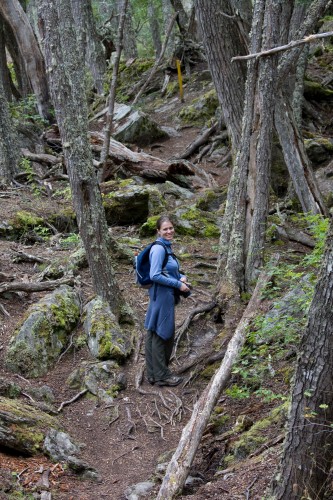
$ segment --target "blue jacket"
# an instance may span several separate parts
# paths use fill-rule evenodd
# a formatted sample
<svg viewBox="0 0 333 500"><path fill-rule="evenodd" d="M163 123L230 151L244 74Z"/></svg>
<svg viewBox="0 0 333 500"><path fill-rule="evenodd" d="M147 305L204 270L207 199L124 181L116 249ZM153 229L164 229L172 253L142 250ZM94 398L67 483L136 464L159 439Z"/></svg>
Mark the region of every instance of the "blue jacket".
<svg viewBox="0 0 333 500"><path fill-rule="evenodd" d="M170 339L174 334L175 330L175 306L174 289L179 289L183 283L179 280L182 276L179 271L179 265L176 257L172 255L171 242L161 238L157 238L157 241L161 241L166 245L169 255L167 263L163 271L162 267L165 254L165 248L161 245L153 245L150 252L150 278L154 283L149 290L149 294L150 300L145 320L145 328L149 330L154 331L162 338L166 340Z"/></svg>

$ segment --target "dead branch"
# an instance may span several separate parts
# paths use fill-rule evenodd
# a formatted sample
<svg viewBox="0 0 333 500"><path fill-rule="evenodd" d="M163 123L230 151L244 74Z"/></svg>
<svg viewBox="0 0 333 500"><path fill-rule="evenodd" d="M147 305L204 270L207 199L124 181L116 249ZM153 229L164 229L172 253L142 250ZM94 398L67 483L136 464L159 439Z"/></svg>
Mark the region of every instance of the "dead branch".
<svg viewBox="0 0 333 500"><path fill-rule="evenodd" d="M285 225L282 226L276 225L275 228L279 237L283 239L285 239L297 242L309 247L310 248L314 248L315 246L315 240L305 233L296 229L291 228Z"/></svg>
<svg viewBox="0 0 333 500"><path fill-rule="evenodd" d="M10 317L10 315L3 305L3 304L0 303L0 312L5 316Z"/></svg>
<svg viewBox="0 0 333 500"><path fill-rule="evenodd" d="M58 165L62 163L62 158L57 157L53 155L40 153L40 154L30 152L27 148L22 148L21 151L22 155L26 158L32 161L40 163L45 163L48 165Z"/></svg>
<svg viewBox="0 0 333 500"><path fill-rule="evenodd" d="M58 413L62 411L63 407L68 405L74 402L80 398L81 397L88 392L88 389L85 389L81 391L72 398L69 400L62 402L57 410Z"/></svg>
<svg viewBox="0 0 333 500"><path fill-rule="evenodd" d="M63 284L69 284L69 285L73 284L73 277L63 278L58 280L42 282L34 283L36 282L20 282L2 283L0 286L0 294L9 291L21 291L29 293L42 291L49 290L53 290Z"/></svg>
<svg viewBox="0 0 333 500"><path fill-rule="evenodd" d="M16 250L12 248L12 250L15 254L14 259L13 257L13 262L29 262L46 263L50 263L49 259L46 259L42 257L38 257L31 254L25 253L26 252Z"/></svg>
<svg viewBox="0 0 333 500"><path fill-rule="evenodd" d="M189 144L185 150L181 155L177 156L178 159L185 159L189 157L201 146L206 143L211 135L217 130L218 122L216 122L212 125L213 126L200 133L199 135L193 142Z"/></svg>
<svg viewBox="0 0 333 500"><path fill-rule="evenodd" d="M249 54L245 56L236 56L231 59L232 62L239 60L247 60L257 58L274 54L280 52L292 49L298 46L309 43L315 42L317 39L329 37L333 36L333 31L329 32L321 33L309 35L301 40L292 41L285 45L277 47L257 53Z"/></svg>
<svg viewBox="0 0 333 500"><path fill-rule="evenodd" d="M138 93L134 99L132 104L135 105L143 93L146 89L153 77L156 73L161 62L164 56L164 55L174 23L179 13L175 13L173 17L171 18L165 37L161 50L160 54L158 58L155 62L149 75L147 79L140 89Z"/></svg>
<svg viewBox="0 0 333 500"><path fill-rule="evenodd" d="M117 457L112 461L112 465L114 465L115 462L121 458L129 453L133 452L134 450L139 449L139 446L135 445L137 446L135 446L130 450L126 452L125 452Z"/></svg>
<svg viewBox="0 0 333 500"><path fill-rule="evenodd" d="M201 439L213 409L221 392L225 387L230 376L232 367L245 341L246 333L248 327L251 321L255 316L261 301L261 292L270 280L273 272L272 270L273 266L269 265L267 271L262 271L250 301L228 345L226 353L219 369L202 394L195 406L190 420L183 430L182 435L177 448L168 466L165 476L158 494L157 500L170 500L174 498L176 494L180 493L184 485ZM272 265L277 263L279 255L274 255L271 261Z"/></svg>
<svg viewBox="0 0 333 500"><path fill-rule="evenodd" d="M250 493L251 489L255 483L258 479L259 476L256 476L249 486L247 487L246 492L246 500L249 500L250 496Z"/></svg>

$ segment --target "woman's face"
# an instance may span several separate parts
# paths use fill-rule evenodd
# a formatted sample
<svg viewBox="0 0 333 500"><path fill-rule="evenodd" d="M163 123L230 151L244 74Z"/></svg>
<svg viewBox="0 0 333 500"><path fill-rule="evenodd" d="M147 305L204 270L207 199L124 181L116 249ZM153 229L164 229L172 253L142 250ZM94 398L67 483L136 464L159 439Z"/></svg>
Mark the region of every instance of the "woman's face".
<svg viewBox="0 0 333 500"><path fill-rule="evenodd" d="M172 240L174 236L174 232L175 232L173 225L170 221L166 221L162 223L160 228L157 232L159 236L166 240Z"/></svg>

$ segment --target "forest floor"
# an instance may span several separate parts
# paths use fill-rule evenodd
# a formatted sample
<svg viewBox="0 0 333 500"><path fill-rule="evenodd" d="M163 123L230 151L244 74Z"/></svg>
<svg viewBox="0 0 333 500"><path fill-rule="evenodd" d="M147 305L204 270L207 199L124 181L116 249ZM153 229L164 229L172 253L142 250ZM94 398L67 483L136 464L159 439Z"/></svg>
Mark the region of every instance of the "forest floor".
<svg viewBox="0 0 333 500"><path fill-rule="evenodd" d="M25 457L11 454L6 450L0 450L0 483L8 473L15 476L25 499L35 494L36 499L42 470L50 470L50 489L53 499L80 500L106 499L121 500L126 498L125 491L129 486L152 479L157 483L145 498L155 499L163 473L163 467L178 443L183 428L190 417L195 403L210 379L205 373L195 373L194 368L183 373L184 382L176 388L150 386L144 379L139 392L136 387L136 378L144 362L143 320L148 301L146 292L134 284L133 270L129 264L118 263L116 271L123 293L134 311L138 323L139 354L137 362L133 364L134 354L122 368L127 380L127 387L115 398L112 406L98 402L95 398L83 397L64 407L58 416L65 430L77 441L83 444L81 457L98 471L99 480L84 479L60 464L51 463L45 456ZM194 481L186 486L181 497L196 500L218 498L224 500L248 499L261 500L274 475L281 451L281 428L274 425L267 429L266 444L248 457L229 466L223 461L232 443L238 435L233 429L240 416L245 416L252 423L263 419L275 407L282 403L276 400L268 402L257 396L241 399L222 394L218 403L222 416L228 417L217 432L209 425L204 435L190 473ZM73 369L85 360L94 361L87 348L69 350L46 376L33 380L27 380L4 369L4 358L11 337L29 305L39 300L46 292L29 294L21 292L7 294L0 299L9 315L0 315L0 376L18 383L22 388L21 400L29 404L29 398L23 395L28 386L40 387L46 385L51 388L55 396L54 408L74 397L77 391L69 388L66 381ZM180 326L194 307L210 302L216 280L215 266L218 240L176 236L174 244L175 255L182 253L188 255L181 265L191 280L194 276L197 283L190 298L182 301L176 310L176 325ZM73 250L61 247L56 240L31 244L28 240L12 241L1 239L0 244L0 271L18 281L28 281L41 270L35 263L15 262L13 256L19 251L47 258L51 261L66 258ZM222 326L216 322L213 313L206 315L197 315L192 322L177 351L172 367L175 373L181 372L183 365L211 347L221 334ZM22 210L43 214L55 212L62 208L61 200L46 196L36 197L29 188L13 188L2 192L0 199L0 221L9 219L10 215ZM180 130L180 135L145 148L148 152L165 160L183 151L199 132L199 127L187 127ZM230 167L217 167L214 161L204 161L201 165L211 174L219 186L226 186L230 176ZM84 303L91 297L93 293L89 271L85 268L80 275L80 284ZM289 387L279 376L269 379L271 393L288 395ZM111 229L115 235L138 236L138 227L115 227ZM168 125L168 113L162 112L154 117L160 123ZM0 491L0 499L14 498ZM176 96L172 107L182 106ZM82 325L78 325L76 336L83 333Z"/></svg>

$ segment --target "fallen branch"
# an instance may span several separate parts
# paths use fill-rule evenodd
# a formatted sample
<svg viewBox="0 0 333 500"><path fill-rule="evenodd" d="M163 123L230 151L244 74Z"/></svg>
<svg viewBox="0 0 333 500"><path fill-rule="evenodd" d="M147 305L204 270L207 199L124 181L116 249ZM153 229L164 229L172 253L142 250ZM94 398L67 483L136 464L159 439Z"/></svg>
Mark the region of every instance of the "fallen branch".
<svg viewBox="0 0 333 500"><path fill-rule="evenodd" d="M217 130L218 122L215 122L212 127L211 127L207 129L198 136L192 143L188 145L184 152L180 155L176 157L179 159L185 159L189 157L201 146L206 143L211 135Z"/></svg>
<svg viewBox="0 0 333 500"><path fill-rule="evenodd" d="M115 462L121 458L129 453L133 452L134 450L139 449L139 446L135 446L130 450L125 452L117 457L112 461L112 465L114 465Z"/></svg>
<svg viewBox="0 0 333 500"><path fill-rule="evenodd" d="M14 259L13 257L13 262L30 262L45 263L49 263L50 261L51 260L29 254L22 251L18 251L14 249L11 250L15 253Z"/></svg>
<svg viewBox="0 0 333 500"><path fill-rule="evenodd" d="M250 493L251 489L255 483L258 479L259 476L256 476L249 486L247 487L246 494L246 500L249 500L250 497Z"/></svg>
<svg viewBox="0 0 333 500"><path fill-rule="evenodd" d="M229 379L233 365L236 360L245 341L247 329L251 321L255 316L261 301L261 293L265 286L271 279L274 265L278 260L279 256L275 255L272 260L267 272L262 271L252 296L231 340L229 342L226 353L219 369L210 383L203 392L195 406L190 420L183 430L182 435L177 448L169 464L156 500L171 500L182 491L184 485L201 439L213 409L221 392L226 385Z"/></svg>
<svg viewBox="0 0 333 500"><path fill-rule="evenodd" d="M32 161L40 163L45 163L48 165L57 165L62 163L63 159L62 157L60 158L53 155L40 153L39 154L30 152L27 148L22 148L21 151L22 155L26 158Z"/></svg>
<svg viewBox="0 0 333 500"><path fill-rule="evenodd" d="M3 305L0 302L0 312L5 316L10 317L10 315Z"/></svg>
<svg viewBox="0 0 333 500"><path fill-rule="evenodd" d="M236 56L231 59L231 63L237 60L247 60L257 58L274 54L280 52L292 49L296 47L307 43L311 43L317 40L317 39L329 37L333 36L333 31L330 32L320 33L307 36L301 40L292 41L285 45L277 47L257 53L249 54L245 56Z"/></svg>
<svg viewBox="0 0 333 500"><path fill-rule="evenodd" d="M42 282L18 282L4 283L0 285L0 294L9 291L21 291L29 293L42 291L49 290L53 290L61 285L66 284L73 284L73 277L63 278L58 280Z"/></svg>
<svg viewBox="0 0 333 500"><path fill-rule="evenodd" d="M88 389L84 389L73 397L72 399L62 402L57 411L59 412L62 411L63 407L68 405L74 402L80 398L81 397L88 392Z"/></svg>

